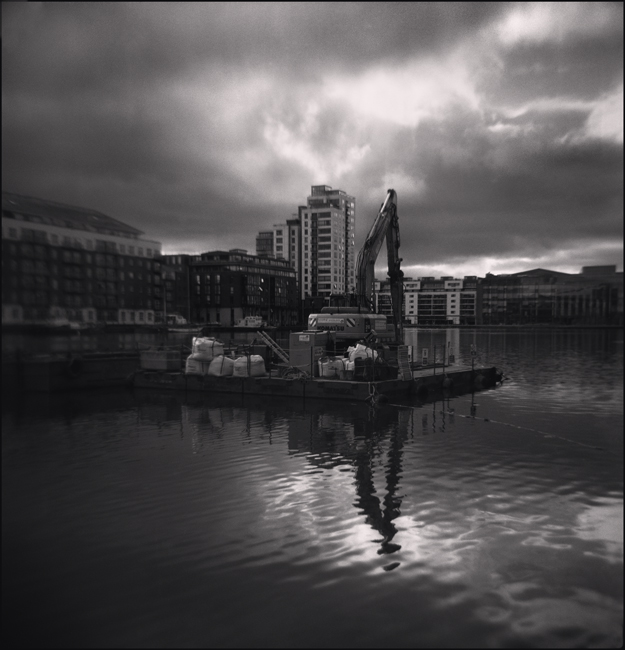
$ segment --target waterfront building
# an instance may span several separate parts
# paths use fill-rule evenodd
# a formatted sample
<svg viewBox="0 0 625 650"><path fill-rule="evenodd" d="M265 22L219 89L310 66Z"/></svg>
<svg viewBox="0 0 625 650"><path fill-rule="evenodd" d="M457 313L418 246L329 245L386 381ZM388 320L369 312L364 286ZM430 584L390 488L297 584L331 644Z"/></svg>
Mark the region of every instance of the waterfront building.
<svg viewBox="0 0 625 650"><path fill-rule="evenodd" d="M161 259L162 263L163 309L164 321L167 322L168 318L175 321L176 315L184 318L188 323L192 321L191 314L190 287L190 268L189 263L190 255L163 255Z"/></svg>
<svg viewBox="0 0 625 650"><path fill-rule="evenodd" d="M145 238L142 231L95 210L11 193L2 192L2 324L45 324L62 322L153 324L162 310L161 297L161 270L160 261L161 243Z"/></svg>
<svg viewBox="0 0 625 650"><path fill-rule="evenodd" d="M437 279L432 277L404 278L404 297L403 312L405 322L417 325L473 325L479 322L479 309L478 278L474 276L466 276L463 280L447 276ZM375 281L375 303L377 312L392 317L390 286L388 280Z"/></svg>
<svg viewBox="0 0 625 650"><path fill-rule="evenodd" d="M301 297L314 296L326 297L351 293L355 290L355 198L343 191L325 185L311 186L311 195L307 197L307 204L299 209L302 232Z"/></svg>
<svg viewBox="0 0 625 650"><path fill-rule="evenodd" d="M162 259L168 270L173 270L176 276L171 287L179 287L172 294L171 309L195 323L218 323L224 326L231 326L247 316L259 316L270 325L289 326L297 324L300 319L296 275L288 260L249 254L244 249L232 249L228 251L213 251L195 255L164 255Z"/></svg>
<svg viewBox="0 0 625 650"><path fill-rule="evenodd" d="M512 274L500 275L487 274L480 286L483 298L483 324L544 324L623 325L623 272L616 272L616 266L607 266L584 266L579 274L568 274L539 268Z"/></svg>

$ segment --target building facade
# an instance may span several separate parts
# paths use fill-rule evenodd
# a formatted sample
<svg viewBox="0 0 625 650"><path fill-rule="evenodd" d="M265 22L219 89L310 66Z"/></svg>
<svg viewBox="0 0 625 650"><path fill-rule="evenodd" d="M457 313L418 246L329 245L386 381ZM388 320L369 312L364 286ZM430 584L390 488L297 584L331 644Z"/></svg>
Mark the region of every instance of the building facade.
<svg viewBox="0 0 625 650"><path fill-rule="evenodd" d="M298 284L301 270L301 222L298 215L293 215L291 219L287 220L285 224L274 224L272 233L273 237L273 256L277 259L284 259L288 261L290 265L295 271Z"/></svg>
<svg viewBox="0 0 625 650"><path fill-rule="evenodd" d="M188 323L192 321L191 314L190 285L190 255L164 255L161 257L162 265L163 305L163 320L166 322L176 316L182 316Z"/></svg>
<svg viewBox="0 0 625 650"><path fill-rule="evenodd" d="M354 244L355 222L355 198L338 189L334 190L328 186L312 186L305 206L299 206L297 215L287 222L288 230L283 230L285 237L282 242L277 241L280 236L274 226L274 236L276 256L280 254L293 263L298 275L300 299L304 299L318 296L326 298L334 294L345 294L353 291L355 284L355 259Z"/></svg>
<svg viewBox="0 0 625 650"><path fill-rule="evenodd" d="M404 301L403 310L405 322L416 325L474 325L479 322L479 305L478 280L476 276L467 276L463 279L445 277L438 279L432 277L412 278L404 277ZM375 281L375 297L376 311L387 316L393 316L389 280Z"/></svg>
<svg viewBox="0 0 625 650"><path fill-rule="evenodd" d="M355 291L355 223L356 205L355 198L345 192L326 185L312 186L306 205L298 206L298 213L284 223L274 224L272 230L260 231L256 238L256 252L258 256L273 256L278 259L286 259L296 272L299 295L303 304L313 303L316 297L327 303L331 295L345 295Z"/></svg>
<svg viewBox="0 0 625 650"><path fill-rule="evenodd" d="M274 230L260 231L256 237L256 255L263 257L270 257L275 255L274 244Z"/></svg>
<svg viewBox="0 0 625 650"><path fill-rule="evenodd" d="M433 325L623 325L623 274L613 266L583 267L579 274L570 274L542 269L534 269L513 274L497 275L489 274L484 278L466 276L462 279L447 277L404 278L404 318L407 323L426 326ZM388 280L376 281L376 310L391 317L391 300Z"/></svg>
<svg viewBox="0 0 625 650"><path fill-rule="evenodd" d="M224 326L231 326L247 316L259 316L269 324L279 326L290 326L299 323L299 300L295 271L287 260L248 254L244 249L233 249L229 251L212 251L197 255L163 255L163 262L168 270L174 270L176 278L172 279L171 310L185 317L188 321L198 323L218 323Z"/></svg>
<svg viewBox="0 0 625 650"><path fill-rule="evenodd" d="M94 210L71 206L41 199L3 192L2 199L2 324L35 324L68 321L96 323L154 324L162 312L161 243L144 238L140 230Z"/></svg>
<svg viewBox="0 0 625 650"><path fill-rule="evenodd" d="M570 274L542 269L535 269L507 275L488 275L480 282L483 299L483 324L494 324L623 325L623 273L616 271L616 266L583 267L579 274Z"/></svg>

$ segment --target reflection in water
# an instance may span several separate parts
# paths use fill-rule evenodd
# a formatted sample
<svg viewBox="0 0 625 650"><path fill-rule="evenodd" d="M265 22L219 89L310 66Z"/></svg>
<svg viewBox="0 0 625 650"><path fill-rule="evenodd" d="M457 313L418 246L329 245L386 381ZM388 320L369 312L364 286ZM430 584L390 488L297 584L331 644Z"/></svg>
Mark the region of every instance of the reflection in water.
<svg viewBox="0 0 625 650"><path fill-rule="evenodd" d="M611 399L595 401L592 413L577 404L577 391L556 396L515 378L497 389L459 396L449 392L435 401L382 405L375 409L362 404L194 394L112 391L53 396L30 396L3 411L3 623L20 633L26 645L240 646L567 647L613 647L622 644L622 406ZM576 385L577 362L558 366L543 376ZM531 376L536 358L505 367L511 377ZM510 337L499 349L491 336L491 353L510 359ZM612 378L619 363L607 348L605 373Z"/></svg>

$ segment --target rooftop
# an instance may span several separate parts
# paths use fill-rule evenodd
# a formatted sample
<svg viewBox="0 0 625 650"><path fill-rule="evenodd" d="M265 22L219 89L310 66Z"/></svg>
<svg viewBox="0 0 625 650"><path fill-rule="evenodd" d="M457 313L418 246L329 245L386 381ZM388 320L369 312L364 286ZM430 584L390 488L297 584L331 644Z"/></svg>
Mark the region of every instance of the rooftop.
<svg viewBox="0 0 625 650"><path fill-rule="evenodd" d="M61 227L100 232L106 231L110 234L135 237L144 233L135 228L95 210L73 206L52 201L6 192L2 192L2 211L3 217L19 219Z"/></svg>

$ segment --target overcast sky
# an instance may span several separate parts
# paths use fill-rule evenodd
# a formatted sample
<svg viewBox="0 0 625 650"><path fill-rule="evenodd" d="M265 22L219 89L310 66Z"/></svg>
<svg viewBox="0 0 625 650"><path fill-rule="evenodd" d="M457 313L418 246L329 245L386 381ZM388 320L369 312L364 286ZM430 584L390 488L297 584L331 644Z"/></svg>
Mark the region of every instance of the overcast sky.
<svg viewBox="0 0 625 650"><path fill-rule="evenodd" d="M614 264L622 271L623 249L623 3L613 3L175 3L20 3L2 3L2 190L96 209L143 230L149 238L161 241L165 253L190 253L237 247L255 252L255 234L289 218L306 200L312 184L327 184L357 197L356 247L360 248L389 187L397 191L403 265L406 275L480 275L521 271L537 267L576 273L585 265Z"/></svg>

